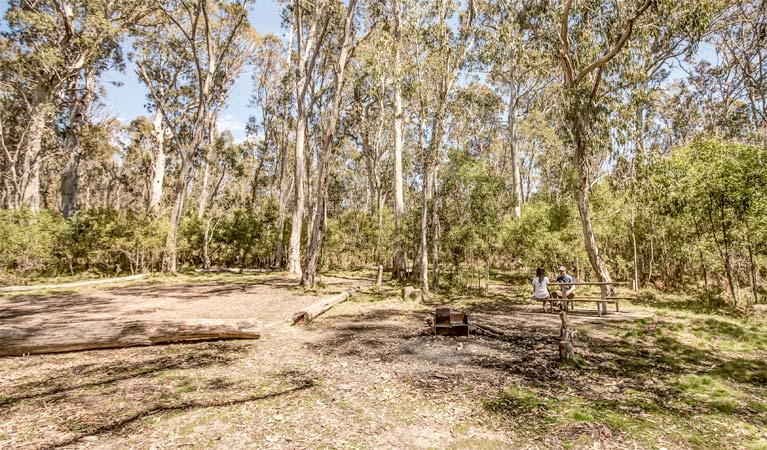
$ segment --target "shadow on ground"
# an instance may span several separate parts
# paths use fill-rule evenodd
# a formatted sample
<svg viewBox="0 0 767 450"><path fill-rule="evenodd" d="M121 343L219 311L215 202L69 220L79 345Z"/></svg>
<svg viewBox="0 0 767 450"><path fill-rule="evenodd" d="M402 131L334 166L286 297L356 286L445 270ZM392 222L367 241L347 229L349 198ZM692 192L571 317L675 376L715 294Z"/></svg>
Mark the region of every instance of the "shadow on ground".
<svg viewBox="0 0 767 450"><path fill-rule="evenodd" d="M619 420L643 420L646 414L660 414L680 420L691 415L717 413L760 427L767 423L759 411L767 411L767 403L722 402L695 401L680 379L689 374L715 380L711 383L735 383L744 389L763 389L767 382L767 362L759 358L731 357L680 341L673 333L674 325L647 319L625 322L597 320L577 325L576 346L579 358L573 366L562 365L558 360L558 320L551 324L551 315L519 312L519 303L511 303L505 295L491 295L484 299L461 301L463 309L476 317L495 318L493 326L505 331L502 337L474 336L467 338L450 338L421 335L431 311L415 312L388 306L356 315L336 315L324 319L314 326L325 330L324 338L312 345L314 350L333 356L359 358L369 361L381 361L395 370L399 378L424 393L451 392L474 378L493 383L496 394L483 393L476 399L486 405L495 405L498 401L511 403L508 408L487 407L507 417L518 417L525 411L516 406L517 398L509 400L505 387L511 379L514 385L531 390L529 395L555 405L562 396L576 398L575 404L587 405L589 412L583 414L584 420L611 419L611 426L620 427ZM723 337L737 338L749 334L748 330L730 323L707 320L697 325Z"/></svg>

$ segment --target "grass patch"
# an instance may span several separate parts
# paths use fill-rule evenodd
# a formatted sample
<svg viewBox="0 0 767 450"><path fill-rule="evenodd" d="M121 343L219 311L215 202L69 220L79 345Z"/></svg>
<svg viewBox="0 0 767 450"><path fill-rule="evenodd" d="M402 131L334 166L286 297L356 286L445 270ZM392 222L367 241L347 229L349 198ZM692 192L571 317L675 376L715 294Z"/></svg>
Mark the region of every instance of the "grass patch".
<svg viewBox="0 0 767 450"><path fill-rule="evenodd" d="M528 414L532 412L539 412L551 405L550 399L535 392L515 386L511 386L503 390L497 398L486 401L484 405L487 410L496 413L501 413L514 416L519 415Z"/></svg>

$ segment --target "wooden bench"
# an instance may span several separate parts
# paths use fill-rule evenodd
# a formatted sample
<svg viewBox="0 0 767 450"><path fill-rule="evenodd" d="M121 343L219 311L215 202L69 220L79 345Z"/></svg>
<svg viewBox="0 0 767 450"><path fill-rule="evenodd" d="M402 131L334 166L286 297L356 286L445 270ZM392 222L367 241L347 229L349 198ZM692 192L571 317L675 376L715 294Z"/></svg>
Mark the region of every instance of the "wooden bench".
<svg viewBox="0 0 767 450"><path fill-rule="evenodd" d="M550 298L541 300L543 305L544 312L550 312L554 312L554 304L556 303L560 304L566 302L569 304L568 310L574 310L573 302L591 302L596 303L598 315L601 316L604 308L606 311L606 304L615 304L616 312L619 312L619 300L634 300L634 297L618 296L608 296L604 298L596 296L585 296L583 297L574 297L571 299ZM545 309L548 302L550 305L548 311Z"/></svg>
<svg viewBox="0 0 767 450"><path fill-rule="evenodd" d="M560 287L561 297L564 297L565 290L565 286L599 286L601 294L600 296L584 296L569 298L550 298L542 300L544 312L546 312L546 303L550 303L550 309L553 313L554 302L560 303L566 312L574 307L574 302L594 302L597 307L597 311L600 318L603 313L607 314L607 303L615 304L616 308L616 312L619 312L619 300L633 300L634 297L610 295L611 286L624 284L628 283L618 282L572 282L570 283L550 283L549 286L553 286Z"/></svg>

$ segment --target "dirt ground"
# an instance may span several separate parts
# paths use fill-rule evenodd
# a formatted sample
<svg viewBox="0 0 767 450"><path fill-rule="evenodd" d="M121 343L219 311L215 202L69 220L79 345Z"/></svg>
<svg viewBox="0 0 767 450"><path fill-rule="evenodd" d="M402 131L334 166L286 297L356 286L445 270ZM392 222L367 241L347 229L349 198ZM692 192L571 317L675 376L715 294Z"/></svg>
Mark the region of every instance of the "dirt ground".
<svg viewBox="0 0 767 450"><path fill-rule="evenodd" d="M614 352L614 336L626 330L627 324L653 322L652 314L638 307L599 318L590 310L571 315L577 333L576 351L593 369L564 368L557 360L558 318L499 289L484 298L452 297L449 303L469 313L472 320L505 330L505 337L443 338L419 334L433 313L433 306L400 301L396 287L374 289L371 278L322 278L323 289L310 295L295 287L296 281L281 274L226 275L172 281L150 282L75 292L30 294L0 297L0 319L4 324L123 318L256 318L264 322L262 339L184 344L8 358L0 358L0 448L97 448L101 449L200 448L257 449L332 448L647 448L632 425L596 415L571 421L572 409L562 413L568 420L558 420L562 402L600 400L618 398L637 391L662 399L666 385L652 385L653 370L642 370L631 376L631 368L620 367L627 356ZM362 286L362 291L303 328L290 326L289 317L304 306L352 286ZM654 440L658 448L694 448L683 435L670 432ZM645 414L629 410L620 414Z"/></svg>

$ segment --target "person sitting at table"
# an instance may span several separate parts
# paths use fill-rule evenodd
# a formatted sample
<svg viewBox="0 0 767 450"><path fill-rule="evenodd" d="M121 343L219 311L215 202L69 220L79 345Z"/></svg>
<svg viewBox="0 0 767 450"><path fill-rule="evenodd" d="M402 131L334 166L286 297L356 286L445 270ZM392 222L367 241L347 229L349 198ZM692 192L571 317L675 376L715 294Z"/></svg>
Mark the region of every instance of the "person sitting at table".
<svg viewBox="0 0 767 450"><path fill-rule="evenodd" d="M543 268L537 268L535 277L532 281L533 288L534 286L533 300L541 300L548 299L550 296L548 288L549 280L545 275Z"/></svg>
<svg viewBox="0 0 767 450"><path fill-rule="evenodd" d="M559 269L559 275L556 279L556 283L574 283L575 279L568 274L565 266L561 266ZM564 296L569 299L574 298L575 285L564 285ZM552 294L552 298L557 298L562 299L563 295L562 291L553 291Z"/></svg>

